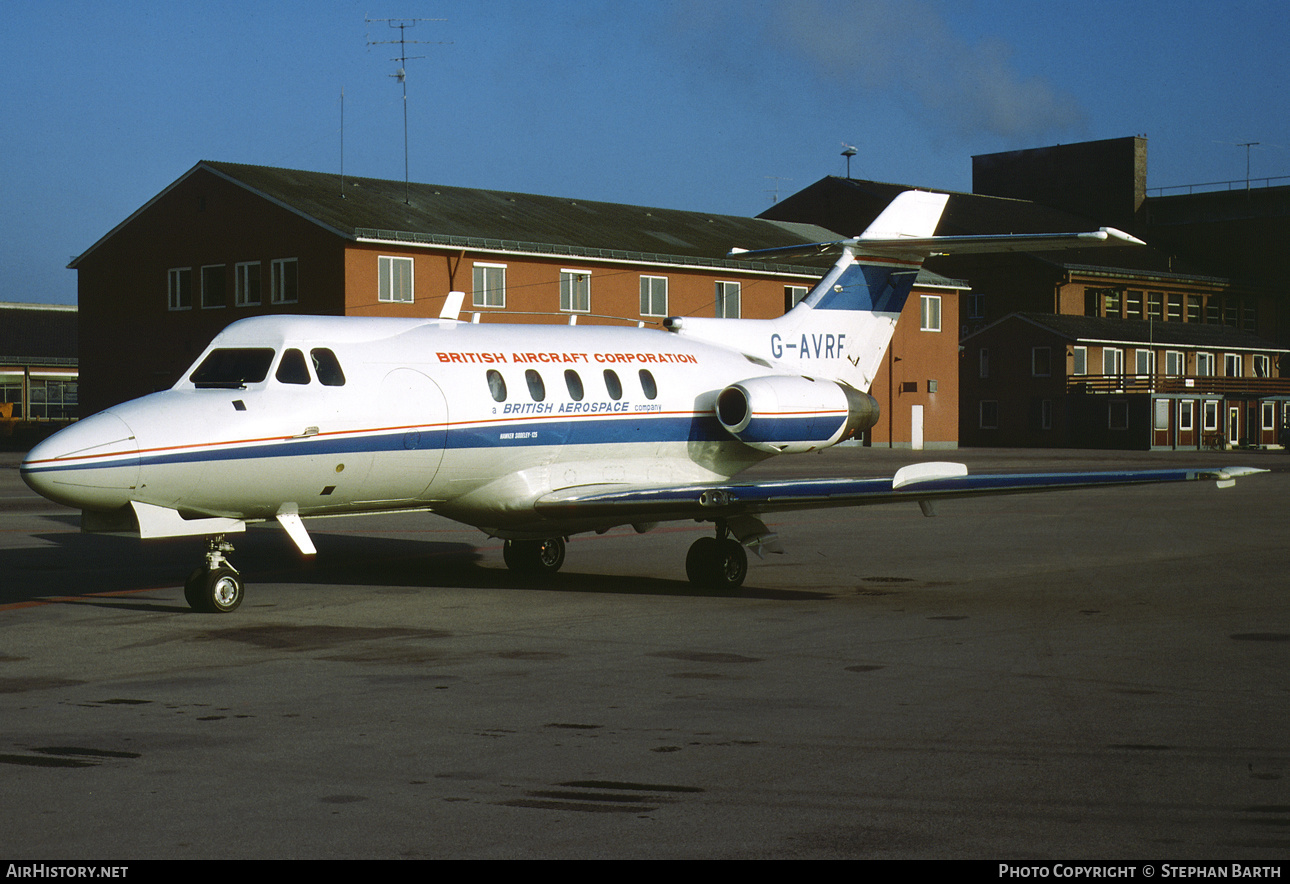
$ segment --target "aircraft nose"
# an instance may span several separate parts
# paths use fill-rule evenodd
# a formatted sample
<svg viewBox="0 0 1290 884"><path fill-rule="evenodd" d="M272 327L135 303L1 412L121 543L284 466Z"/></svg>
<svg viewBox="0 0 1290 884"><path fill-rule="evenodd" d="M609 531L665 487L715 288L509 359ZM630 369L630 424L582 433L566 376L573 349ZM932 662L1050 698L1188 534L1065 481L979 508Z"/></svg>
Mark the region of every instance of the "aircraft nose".
<svg viewBox="0 0 1290 884"><path fill-rule="evenodd" d="M138 444L130 427L120 417L107 410L75 423L36 445L27 455L20 467L22 478L33 490L52 501L74 507L102 510L113 509L126 505L138 483L139 471Z"/></svg>

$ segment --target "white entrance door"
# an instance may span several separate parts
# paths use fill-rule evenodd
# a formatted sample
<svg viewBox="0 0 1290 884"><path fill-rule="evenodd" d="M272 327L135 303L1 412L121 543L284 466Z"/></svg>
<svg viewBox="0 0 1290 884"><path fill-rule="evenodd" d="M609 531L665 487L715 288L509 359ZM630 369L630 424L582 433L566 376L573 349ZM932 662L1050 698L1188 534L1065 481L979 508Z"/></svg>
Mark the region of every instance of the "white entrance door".
<svg viewBox="0 0 1290 884"><path fill-rule="evenodd" d="M920 405L913 405L911 415L911 448L914 450L922 450L924 446L924 406Z"/></svg>

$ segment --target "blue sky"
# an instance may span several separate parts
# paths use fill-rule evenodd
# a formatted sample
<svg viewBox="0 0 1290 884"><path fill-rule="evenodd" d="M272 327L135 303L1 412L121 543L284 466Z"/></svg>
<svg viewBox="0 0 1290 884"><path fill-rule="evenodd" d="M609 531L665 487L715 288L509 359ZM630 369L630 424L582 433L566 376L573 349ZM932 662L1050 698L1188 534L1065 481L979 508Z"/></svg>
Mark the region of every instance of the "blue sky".
<svg viewBox="0 0 1290 884"><path fill-rule="evenodd" d="M844 174L843 142L857 146L853 176L970 191L972 154L1140 134L1149 136L1149 188L1244 178L1248 141L1254 177L1290 175L1290 15L1280 2L909 0L698 0L524 2L520 0L362 1L77 2L6 0L0 37L0 300L75 303L75 280L66 263L203 158L333 172L341 169L341 93L344 89L344 172L400 180L404 170L401 90L394 76L398 46L368 44L399 34L374 18L426 18L409 31L408 82L412 180L744 215L830 174Z"/></svg>

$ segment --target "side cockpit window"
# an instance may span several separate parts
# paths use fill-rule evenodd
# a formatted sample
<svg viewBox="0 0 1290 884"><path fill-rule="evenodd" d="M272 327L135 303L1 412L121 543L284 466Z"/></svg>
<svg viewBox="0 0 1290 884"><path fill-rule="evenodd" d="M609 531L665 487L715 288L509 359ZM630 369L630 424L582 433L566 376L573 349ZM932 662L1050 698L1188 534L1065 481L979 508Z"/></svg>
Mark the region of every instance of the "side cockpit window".
<svg viewBox="0 0 1290 884"><path fill-rule="evenodd" d="M253 383L265 381L276 352L271 348L220 348L210 352L188 378L197 388L212 389L239 389Z"/></svg>
<svg viewBox="0 0 1290 884"><path fill-rule="evenodd" d="M343 386L345 382L345 376L338 359L332 350L325 348L316 348L311 350L311 357L315 373L322 385L329 386Z"/></svg>
<svg viewBox="0 0 1290 884"><path fill-rule="evenodd" d="M300 350L292 348L286 350L275 374L276 380L284 384L307 385L311 380L303 354Z"/></svg>

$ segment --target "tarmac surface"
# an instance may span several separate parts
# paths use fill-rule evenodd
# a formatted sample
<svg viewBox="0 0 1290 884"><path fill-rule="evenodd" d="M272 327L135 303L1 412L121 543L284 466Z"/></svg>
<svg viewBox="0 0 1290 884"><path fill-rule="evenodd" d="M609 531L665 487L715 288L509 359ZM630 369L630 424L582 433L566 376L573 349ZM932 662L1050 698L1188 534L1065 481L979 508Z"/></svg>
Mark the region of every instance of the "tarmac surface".
<svg viewBox="0 0 1290 884"><path fill-rule="evenodd" d="M751 563L747 585L731 595L695 590L684 580L685 549L708 529L690 522L572 539L560 578L538 586L510 576L498 541L425 513L309 521L318 559L305 563L279 529L258 526L233 539L248 598L233 615L193 614L183 601L181 582L201 558L199 540L153 542L79 534L77 514L36 498L17 477L18 455L0 454L0 842L3 860L202 858L688 858L1283 859L1290 855L1290 579L1290 454L964 450L926 453L850 449L780 460L745 475L886 475L914 460L963 460L975 472L1249 465L1275 470L1218 490L1212 482L949 501L929 520L909 505L790 514L772 519L788 552Z"/></svg>

